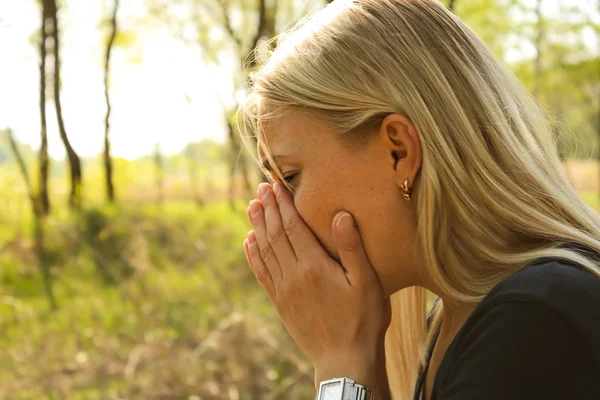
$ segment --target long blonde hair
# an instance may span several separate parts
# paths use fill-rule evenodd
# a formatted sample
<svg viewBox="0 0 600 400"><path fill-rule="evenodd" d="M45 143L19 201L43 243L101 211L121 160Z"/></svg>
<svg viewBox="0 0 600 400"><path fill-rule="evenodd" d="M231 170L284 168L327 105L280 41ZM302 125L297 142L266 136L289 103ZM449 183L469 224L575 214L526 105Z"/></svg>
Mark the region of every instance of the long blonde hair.
<svg viewBox="0 0 600 400"><path fill-rule="evenodd" d="M547 120L534 98L465 24L437 0L336 0L279 37L278 45L262 68L251 75L251 88L240 110L242 131L251 130L259 139L268 120L282 115L283 110L301 110L325 119L340 134L351 140L358 139L390 113L406 115L417 127L422 145L422 166L414 184L414 199L417 209L419 242L425 253L427 273L442 291L441 296L473 307L497 284L533 260L543 257L557 257L572 261L600 276L600 267L590 258L561 244L576 242L600 253L600 219L597 213L580 199L564 173ZM410 287L392 295L393 318L386 336L387 371L393 398L403 400L411 397L424 348L441 321L442 304L436 310L428 336L426 326L426 290L419 287ZM281 179L280 174L265 145L263 151Z"/></svg>

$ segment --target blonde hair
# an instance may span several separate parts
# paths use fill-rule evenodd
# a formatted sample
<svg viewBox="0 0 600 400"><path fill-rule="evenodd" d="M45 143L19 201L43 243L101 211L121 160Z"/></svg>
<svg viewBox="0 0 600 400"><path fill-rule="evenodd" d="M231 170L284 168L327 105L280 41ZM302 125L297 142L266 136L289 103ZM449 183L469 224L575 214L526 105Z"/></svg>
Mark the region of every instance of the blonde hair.
<svg viewBox="0 0 600 400"><path fill-rule="evenodd" d="M262 68L251 75L251 88L239 111L244 118L240 128L252 130L279 178L285 183L270 155L262 133L269 119L279 117L287 110L302 110L324 119L340 134L351 140L363 137L389 113L406 115L417 128L422 145L422 166L415 180L413 199L416 203L419 241L426 259L427 273L442 291L441 296L474 307L498 283L534 260L543 257L557 257L574 262L600 277L600 267L583 253L560 245L578 243L600 253L600 219L597 213L580 199L564 173L548 123L534 98L460 19L435 0L337 0L280 36L278 45ZM424 349L441 321L443 304L436 308L432 326L428 336L426 326L426 290L419 287L410 287L392 295L393 318L386 336L387 372L393 399L411 398Z"/></svg>

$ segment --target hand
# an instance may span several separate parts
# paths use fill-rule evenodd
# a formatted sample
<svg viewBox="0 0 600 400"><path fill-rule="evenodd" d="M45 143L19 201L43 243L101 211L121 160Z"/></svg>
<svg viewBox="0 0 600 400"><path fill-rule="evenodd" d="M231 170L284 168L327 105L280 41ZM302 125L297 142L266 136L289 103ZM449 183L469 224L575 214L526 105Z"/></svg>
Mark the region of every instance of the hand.
<svg viewBox="0 0 600 400"><path fill-rule="evenodd" d="M384 299L379 281L365 253L359 232L350 214L346 212L339 212L333 219L332 233L341 258L341 265L329 256L297 211L290 194L282 185L275 184L274 190L269 184L260 184L259 189L260 200L252 200L248 209L248 215L254 228L243 243L247 259L258 281L272 300L282 321L292 337L313 362L317 376L331 373L344 374L364 385L374 385L374 370L380 372L383 339L391 320L391 309L389 298ZM323 381L335 376L322 376Z"/></svg>

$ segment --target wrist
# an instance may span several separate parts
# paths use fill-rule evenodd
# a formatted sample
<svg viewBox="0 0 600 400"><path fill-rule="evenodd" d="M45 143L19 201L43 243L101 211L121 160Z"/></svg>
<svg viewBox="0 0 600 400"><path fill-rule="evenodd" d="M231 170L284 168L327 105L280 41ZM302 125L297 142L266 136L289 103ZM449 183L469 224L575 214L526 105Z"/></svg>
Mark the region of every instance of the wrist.
<svg viewBox="0 0 600 400"><path fill-rule="evenodd" d="M364 386L379 395L382 400L388 400L390 397L390 392L386 368L384 352L376 352L375 356L371 353L358 356L346 357L331 357L328 362L322 362L315 365L315 387L317 392L321 382L327 380L335 378L347 377ZM383 358L380 354L383 353Z"/></svg>

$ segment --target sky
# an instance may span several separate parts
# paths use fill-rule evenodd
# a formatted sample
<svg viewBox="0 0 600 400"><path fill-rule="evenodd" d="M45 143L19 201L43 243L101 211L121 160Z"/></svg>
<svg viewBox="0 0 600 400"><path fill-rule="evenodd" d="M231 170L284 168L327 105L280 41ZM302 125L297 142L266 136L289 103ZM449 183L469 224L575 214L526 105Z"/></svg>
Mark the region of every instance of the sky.
<svg viewBox="0 0 600 400"><path fill-rule="evenodd" d="M225 140L225 124L222 104L231 104L233 90L231 77L234 63L225 59L218 66L206 64L198 47L185 45L167 28L137 29L140 56L139 63L132 63L138 50L115 49L113 56L110 90L113 114L111 120L112 151L115 156L131 159L150 153L157 142L165 153L178 153L188 142L211 138L221 142ZM101 17L111 10L103 9L101 1L67 0L59 16L63 27L61 48L63 85L61 95L63 114L67 132L76 151L84 157L99 153L102 148L106 107L104 97L103 74L103 37L107 32L98 27ZM39 9L34 0L0 0L0 47L2 54L0 61L0 129L11 128L19 140L38 148L40 141L39 94L39 58L37 46L30 39L39 29ZM59 137L53 101L47 101L49 151L53 157L64 158L64 148ZM119 16L126 29L127 23L145 15L143 0L124 0Z"/></svg>
<svg viewBox="0 0 600 400"><path fill-rule="evenodd" d="M112 101L111 134L113 156L131 159L150 153L157 142L165 153L177 153L189 142L210 138L221 142L226 140L226 129L222 104L232 105L233 91L232 77L235 66L232 56L225 55L218 65L208 65L198 47L184 44L168 27L135 26L138 43L130 49L115 48L113 54L110 90ZM100 19L109 14L112 1L85 0L63 0L64 6L59 16L62 27L62 106L67 132L76 151L85 158L101 152L104 132L105 105L103 81L103 37L108 33L99 27ZM0 0L0 103L0 129L11 128L19 140L38 149L40 140L39 99L39 58L37 46L32 41L32 36L39 31L39 9L35 0ZM132 28L135 21L143 18L146 13L143 0L123 0L119 16L123 29ZM54 158L64 158L64 148L59 138L53 101L47 101L49 151ZM548 15L558 12L558 1L564 1L594 10L595 0L545 0L544 13ZM532 48L526 49L507 54L508 61L531 56ZM595 41L593 33L588 40Z"/></svg>

